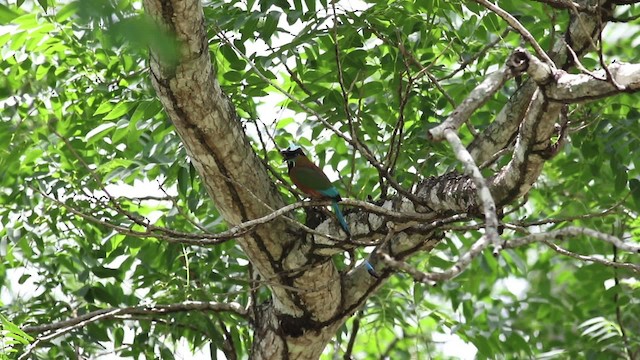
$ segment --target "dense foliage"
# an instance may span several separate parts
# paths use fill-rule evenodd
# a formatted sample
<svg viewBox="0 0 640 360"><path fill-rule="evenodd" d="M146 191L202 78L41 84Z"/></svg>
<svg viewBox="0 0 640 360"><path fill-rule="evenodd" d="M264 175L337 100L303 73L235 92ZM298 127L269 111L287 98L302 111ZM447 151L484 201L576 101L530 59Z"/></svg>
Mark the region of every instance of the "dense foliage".
<svg viewBox="0 0 640 360"><path fill-rule="evenodd" d="M207 247L179 244L144 235L140 220L145 216L154 225L185 233L216 232L226 229L151 87L147 68L148 46L173 54L172 39L145 19L140 2L111 0L60 2L43 0L0 3L0 310L0 359L12 358L33 339L18 328L55 322L102 308L177 303L192 300L247 303L268 299L269 288L252 283L248 259L233 241ZM459 1L338 2L250 1L204 2L211 53L221 85L232 100L256 150L274 172L274 182L285 171L277 149L295 141L307 148L317 163L335 170L343 197L374 200L394 193L370 164L316 118L320 116L347 133L352 125L365 145L393 171L393 176L407 189L424 177L439 175L459 166L447 144L427 141L426 130L444 119L488 73L502 65L521 39L503 20L474 3ZM640 284L632 272L561 255L541 243L505 252L497 259L488 252L459 277L431 288L402 273L395 275L337 335L325 354L344 353L351 335L357 331L353 357L446 358L435 334L454 334L475 347L480 358L578 357L619 358L640 350ZM589 227L637 243L640 237L640 128L636 94L624 94L593 103L569 106L569 140L558 156L549 162L526 200L505 208L505 238L562 227L567 224ZM75 358L115 351L121 357L173 358L177 342L195 351L223 349L225 336L233 338L238 356L247 357L252 335L249 323L231 314L193 311L168 315L144 315L94 322L37 347L38 358ZM546 50L563 35L571 13L532 0L499 3L521 21ZM467 229L454 227L434 252L410 258L410 263L423 270L449 267L463 250L480 236L481 220ZM604 30L604 58L638 63L639 25L622 23ZM520 84L511 80L495 98L478 110L459 134L466 144L488 125ZM570 252L637 264L637 256L586 237L559 243ZM624 18L639 14L639 6L619 7L614 16ZM589 70L600 66L596 51L581 60ZM292 193L282 186L282 195L293 201Z"/></svg>

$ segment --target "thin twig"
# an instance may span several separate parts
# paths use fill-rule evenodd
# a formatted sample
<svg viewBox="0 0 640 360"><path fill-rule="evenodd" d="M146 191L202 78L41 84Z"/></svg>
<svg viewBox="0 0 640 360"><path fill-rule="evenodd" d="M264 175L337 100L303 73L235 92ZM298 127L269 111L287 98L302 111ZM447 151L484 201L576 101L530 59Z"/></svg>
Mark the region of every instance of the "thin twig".
<svg viewBox="0 0 640 360"><path fill-rule="evenodd" d="M228 303L224 303L200 301L187 301L180 303L163 305L141 306L103 309L94 311L69 319L49 324L24 327L22 330L28 333L45 333L37 337L35 341L28 346L25 351L18 359L20 360L27 359L40 343L54 339L76 329L84 327L92 323L103 320L112 319L125 315L140 315L167 314L180 312L197 311L230 312L244 318L248 317L247 311L239 304L234 302Z"/></svg>
<svg viewBox="0 0 640 360"><path fill-rule="evenodd" d="M553 250L560 254L568 256L583 261L597 263L614 268L614 270L618 268L623 268L629 270L636 273L640 273L640 266L630 263L622 263L615 261L611 261L593 256L590 256L578 254L565 249L547 240L541 241L541 242Z"/></svg>
<svg viewBox="0 0 640 360"><path fill-rule="evenodd" d="M505 154L509 152L513 151L513 143L511 143L504 148L498 151L490 158L479 166L480 169L484 169L490 166L501 157Z"/></svg>
<svg viewBox="0 0 640 360"><path fill-rule="evenodd" d="M601 77L585 68L581 62L580 62L576 53L564 39L560 40L563 41L572 58L573 61L577 68L583 73L589 75L595 79L597 80L606 81L606 78Z"/></svg>
<svg viewBox="0 0 640 360"><path fill-rule="evenodd" d="M544 233L531 234L523 237L510 240L504 244L504 249L510 249L527 245L535 242L539 242L543 243L559 253L585 261L595 262L608 266L622 268L629 270L635 273L640 273L640 265L629 263L620 263L594 257L581 255L570 252L550 242L550 239L561 239L568 236L586 236L613 244L623 250L635 253L640 253L640 245L625 242L614 236L590 229L570 226L565 228ZM378 252L380 257L388 266L399 269L409 274L417 281L433 285L434 283L450 279L460 274L469 266L473 259L479 255L490 243L485 235L483 236L473 244L470 249L461 256L455 264L448 269L440 272L424 272L420 271L403 261L396 260L386 253Z"/></svg>
<svg viewBox="0 0 640 360"><path fill-rule="evenodd" d="M555 64L548 55L542 48L530 32L512 15L495 4L490 3L488 0L473 0L482 5L502 18L520 34L534 49L539 57L545 61L551 67L555 68Z"/></svg>
<svg viewBox="0 0 640 360"><path fill-rule="evenodd" d="M104 319L104 317L97 319L95 317L107 315L109 318L118 315L138 315L165 314L197 310L200 311L230 312L244 318L248 316L247 312L239 303L233 302L227 303L203 301L185 301L185 302L170 304L162 304L146 306L136 306L120 308L112 308L96 310L85 314L62 321L49 324L23 327L22 330L28 333L42 333L69 327L82 323L85 325L100 319Z"/></svg>
<svg viewBox="0 0 640 360"><path fill-rule="evenodd" d="M205 233L209 232L204 226L190 217L178 203L177 199L174 197L169 196L169 195L164 188L162 184L159 184L159 189L164 193L167 198L169 198L173 205L173 206L178 212L187 222L191 224L196 228Z"/></svg>
<svg viewBox="0 0 640 360"><path fill-rule="evenodd" d="M64 142L73 155L91 175L97 184L105 194L114 208L117 212L124 215L136 224L144 226L146 224L141 216L125 210L122 207L110 193L107 189L100 175L90 167L84 159L77 151L70 141L65 137L63 136L49 124L48 125L49 129L59 138Z"/></svg>
<svg viewBox="0 0 640 360"><path fill-rule="evenodd" d="M640 18L640 14L636 15L624 18L609 17L608 16L607 21L612 22L616 22L625 23L634 21Z"/></svg>
<svg viewBox="0 0 640 360"><path fill-rule="evenodd" d="M620 85L612 75L610 70L604 59L604 44L602 40L602 31L604 27L602 23L602 9L599 5L598 10L598 14L597 18L598 26L598 46L597 50L600 66L604 69L606 76L607 81L609 81L616 89L620 91L624 91L627 87Z"/></svg>
<svg viewBox="0 0 640 360"><path fill-rule="evenodd" d="M543 233L531 234L520 238L512 239L507 242L506 248L513 248L529 244L535 242L540 242L551 239L561 239L567 237L571 237L584 236L606 242L616 246L620 249L633 253L640 253L640 244L635 244L626 242L614 236L591 229L587 228L572 226L568 226L568 227ZM637 266L639 272L640 270L640 266Z"/></svg>
<svg viewBox="0 0 640 360"><path fill-rule="evenodd" d="M447 75L439 78L438 80L441 81L452 78L458 73L463 70L468 66L486 53L490 49L496 45L505 38L512 29L508 26L498 37L481 48L480 50L469 57L464 59L460 64L457 69Z"/></svg>
<svg viewBox="0 0 640 360"><path fill-rule="evenodd" d="M433 60L430 64L425 67L416 59L414 55L405 48L403 43L399 41L397 45L403 56L407 58L415 65L420 69L412 78L414 83L417 80L426 75L429 80L440 92L447 100L451 105L452 107L456 107L456 102L448 93L440 83L438 79L429 71L437 62L438 58L444 55L446 51L451 45L453 41L452 39L447 45L445 49L439 54L437 58ZM382 38L383 41L386 38Z"/></svg>
<svg viewBox="0 0 640 360"><path fill-rule="evenodd" d="M622 91L626 89L626 86L620 85L612 75L610 70L604 60L603 52L602 31L604 27L602 20L602 5L595 5L594 7L596 12L597 30L598 41L596 45L592 36L588 36L588 39L592 48L596 50L599 60L601 66L605 72L606 80L614 86L618 91ZM579 11L573 2L569 2L569 5L572 9L582 30L585 34L589 33L579 14ZM578 58L573 53L574 60Z"/></svg>
<svg viewBox="0 0 640 360"><path fill-rule="evenodd" d="M83 320L69 325L70 326L61 327L49 334L37 337L34 342L27 346L24 353L17 360L24 360L28 358L38 345L42 342L50 340L63 335L75 329L84 327L89 324L103 319L110 318L120 313L121 309L108 309L108 311L98 313L94 312L92 316L84 318ZM23 331L28 332L28 328L24 328Z"/></svg>
<svg viewBox="0 0 640 360"><path fill-rule="evenodd" d="M572 222L577 220L581 220L594 218L601 217L614 213L615 210L623 204L630 195L630 192L625 197L606 209L596 213L590 213L573 216L558 218L551 218L540 220L526 222L524 221L517 221L511 222L511 224L520 227L526 227L543 225L550 224L555 224L565 222Z"/></svg>
<svg viewBox="0 0 640 360"><path fill-rule="evenodd" d="M359 312L354 318L353 322L352 329L347 346L347 348L344 354L344 360L350 360L353 349L357 335L360 325L360 319L361 315Z"/></svg>

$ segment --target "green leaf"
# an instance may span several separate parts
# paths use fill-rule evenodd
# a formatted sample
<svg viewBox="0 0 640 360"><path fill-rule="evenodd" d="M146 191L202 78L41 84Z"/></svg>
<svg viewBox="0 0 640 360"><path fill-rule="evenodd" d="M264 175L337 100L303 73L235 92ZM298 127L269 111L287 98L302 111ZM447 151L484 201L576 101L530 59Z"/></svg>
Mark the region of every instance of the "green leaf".
<svg viewBox="0 0 640 360"><path fill-rule="evenodd" d="M111 120L119 118L124 115L128 113L131 109L137 105L135 102L119 101L115 106L107 115L103 117L103 120Z"/></svg>
<svg viewBox="0 0 640 360"><path fill-rule="evenodd" d="M64 6L59 10L56 13L56 21L61 22L63 22L71 17L77 13L79 8L78 1L72 1Z"/></svg>
<svg viewBox="0 0 640 360"><path fill-rule="evenodd" d="M93 129L86 134L85 139L86 142L91 144L105 137L108 132L116 126L116 124L112 122L104 122Z"/></svg>
<svg viewBox="0 0 640 360"><path fill-rule="evenodd" d="M25 345L27 345L35 339L23 331L2 314L0 314L0 325L2 325L0 330L4 335L12 338Z"/></svg>
<svg viewBox="0 0 640 360"><path fill-rule="evenodd" d="M19 16L18 15L18 14L6 6L7 5L0 4L0 25L4 25L8 24L14 19Z"/></svg>
<svg viewBox="0 0 640 360"><path fill-rule="evenodd" d="M38 2L42 8L45 12L47 11L49 6L48 1L49 0L38 0Z"/></svg>
<svg viewBox="0 0 640 360"><path fill-rule="evenodd" d="M223 55L228 62L231 69L238 70L245 70L246 64L244 60L238 57L234 50L229 46L221 46L219 50Z"/></svg>
<svg viewBox="0 0 640 360"><path fill-rule="evenodd" d="M96 170L99 173L103 175L107 175L113 172L114 170L122 168L127 168L133 164L134 164L134 161L127 159L117 158L100 165Z"/></svg>
<svg viewBox="0 0 640 360"><path fill-rule="evenodd" d="M189 170L185 167L180 166L182 167L179 167L178 176L178 189L180 194L185 197L187 196L188 190L190 186L190 181Z"/></svg>
<svg viewBox="0 0 640 360"><path fill-rule="evenodd" d="M114 108L114 103L108 101L103 103L96 109L96 110L93 114L94 116L109 112L110 111Z"/></svg>
<svg viewBox="0 0 640 360"><path fill-rule="evenodd" d="M614 188L617 193L623 192L626 189L627 185L628 176L627 172L627 168L623 166L615 166L614 173Z"/></svg>
<svg viewBox="0 0 640 360"><path fill-rule="evenodd" d="M294 123L294 119L292 118L285 118L279 120L276 125L276 129L282 129L284 128L288 125Z"/></svg>
<svg viewBox="0 0 640 360"><path fill-rule="evenodd" d="M122 327L118 327L114 330L113 334L114 340L114 346L115 348L119 348L122 345L124 337L124 330Z"/></svg>
<svg viewBox="0 0 640 360"><path fill-rule="evenodd" d="M98 266L91 269L92 273L99 278L112 278L121 279L121 271L120 269L116 269L108 268L102 266Z"/></svg>

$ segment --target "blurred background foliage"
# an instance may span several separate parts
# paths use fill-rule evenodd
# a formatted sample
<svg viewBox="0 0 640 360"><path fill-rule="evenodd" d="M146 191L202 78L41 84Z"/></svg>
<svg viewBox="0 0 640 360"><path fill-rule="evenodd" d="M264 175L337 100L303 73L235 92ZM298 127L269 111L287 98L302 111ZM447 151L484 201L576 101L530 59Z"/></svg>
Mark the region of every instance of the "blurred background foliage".
<svg viewBox="0 0 640 360"><path fill-rule="evenodd" d="M156 225L184 232L220 231L227 228L203 187L149 82L148 47L153 47L170 60L177 57L175 40L144 17L139 0L0 1L0 313L0 358L12 358L30 339L18 327L54 322L101 308L206 300L247 304L250 298L250 265L233 241L205 248L116 233L106 222L133 230L144 230L135 222L143 215ZM459 166L447 145L428 142L425 130L443 120L487 74L499 67L521 40L501 19L474 3L462 1L368 1L204 1L210 49L220 83L231 98L257 152L275 172L285 173L278 150L293 141L303 145L330 174L345 196L364 200L394 195L369 163L316 119L320 116L348 134L351 120L360 140L384 163L393 165L393 175L407 190L422 178L444 174ZM505 252L503 257L480 256L464 274L435 288L414 283L408 275L394 275L340 331L325 353L326 359L345 352L355 328L359 330L352 350L353 358L453 358L465 355L481 358L620 358L640 349L639 284L634 274L562 256L541 244ZM549 164L524 203L507 207L505 238L572 225L589 227L635 242L640 238L640 156L640 115L634 93L570 107L569 143ZM206 352L219 357L225 325L235 341L239 357L247 357L252 336L248 323L231 315L193 312L161 318L98 322L39 348L36 358L78 358L114 353L121 357L174 359L177 344L197 353ZM570 14L533 1L499 3L522 22L546 50L564 33ZM480 235L478 231L454 227L435 251L409 259L422 270L446 268ZM639 24L617 23L605 29L603 48L607 59L638 63ZM467 144L490 123L519 85L511 81L460 130ZM560 244L576 253L637 263L637 258L589 238L575 238ZM614 16L625 18L640 14L639 6L619 6ZM590 69L598 68L597 54L589 54L582 63ZM257 289L258 300L269 299L267 287ZM275 86L285 90L297 100L287 99ZM347 98L340 87L340 71ZM294 199L282 186L282 195Z"/></svg>

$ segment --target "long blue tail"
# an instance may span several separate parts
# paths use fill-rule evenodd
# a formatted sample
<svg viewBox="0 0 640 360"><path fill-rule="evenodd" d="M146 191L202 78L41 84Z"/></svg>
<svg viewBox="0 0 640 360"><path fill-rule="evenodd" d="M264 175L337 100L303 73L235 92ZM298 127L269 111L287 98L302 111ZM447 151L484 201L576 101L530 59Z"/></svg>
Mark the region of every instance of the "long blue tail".
<svg viewBox="0 0 640 360"><path fill-rule="evenodd" d="M348 224L347 224L336 200L335 199L332 203L332 207L335 214L338 219L339 222L344 231L349 235L350 235L350 230Z"/></svg>
<svg viewBox="0 0 640 360"><path fill-rule="evenodd" d="M335 214L338 219L341 226L345 232L349 235L350 235L350 230L348 225L346 222L337 202L335 199L332 203L332 207ZM371 264L368 260L365 260L365 266L367 270L370 275L376 278L380 277L379 276L375 271L375 270Z"/></svg>
<svg viewBox="0 0 640 360"><path fill-rule="evenodd" d="M364 264L368 273L375 278L379 278L380 277L376 272L369 260L367 259Z"/></svg>

